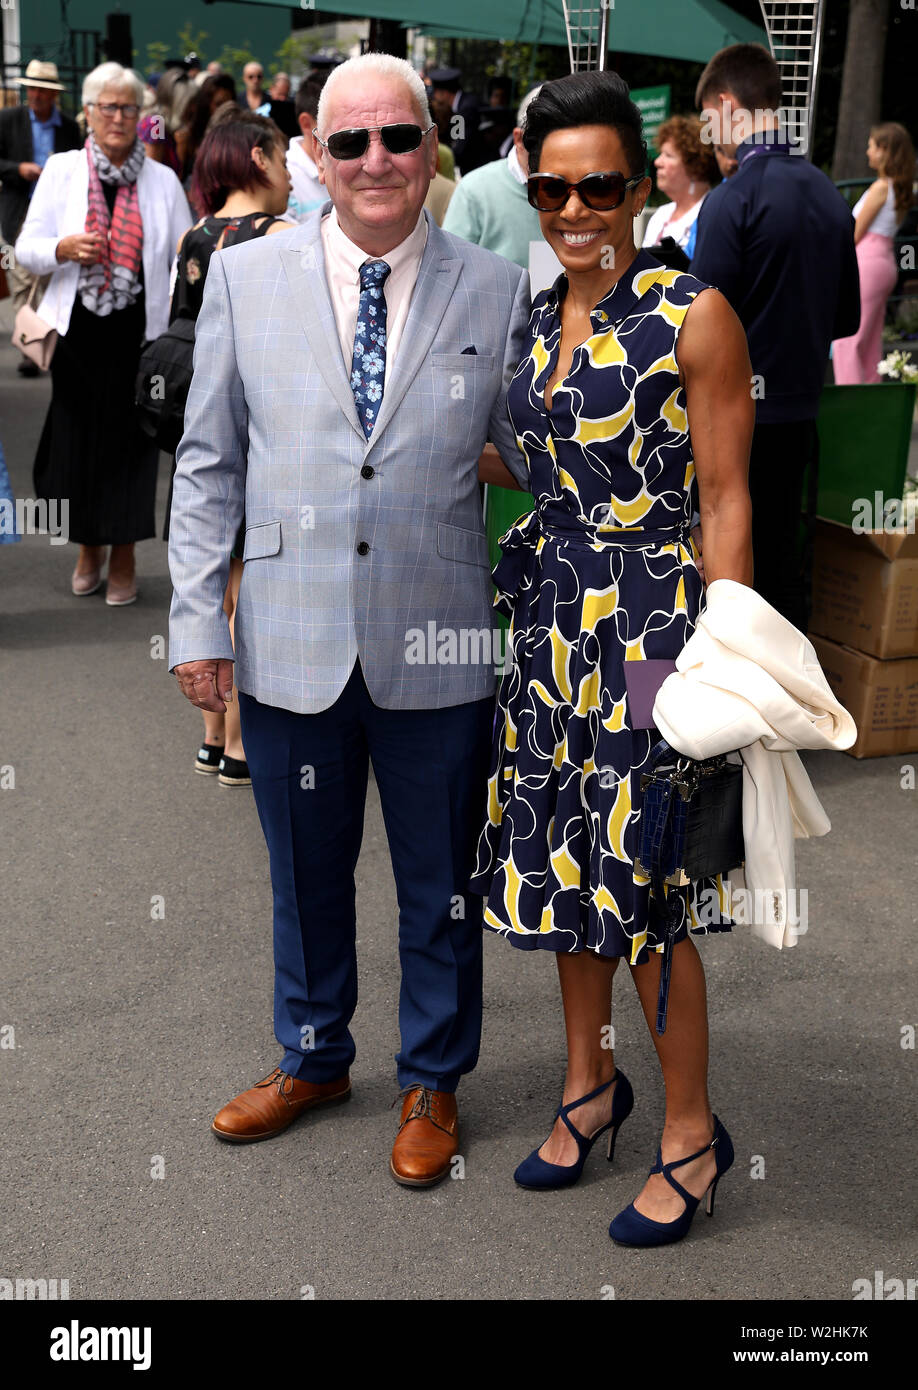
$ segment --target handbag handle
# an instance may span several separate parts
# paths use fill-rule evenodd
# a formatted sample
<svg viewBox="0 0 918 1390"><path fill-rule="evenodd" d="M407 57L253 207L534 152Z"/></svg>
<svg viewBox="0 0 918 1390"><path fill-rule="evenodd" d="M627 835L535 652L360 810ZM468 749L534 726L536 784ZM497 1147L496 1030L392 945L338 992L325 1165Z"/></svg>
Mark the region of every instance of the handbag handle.
<svg viewBox="0 0 918 1390"><path fill-rule="evenodd" d="M664 947L661 968L655 1027L658 1035L665 1033L667 1023L668 999L676 920L681 899L674 885L667 897L665 891L662 858L664 841L673 814L675 789L672 779L668 779L666 786L660 820L653 839L648 870L651 880L649 911L653 913L662 932ZM681 756L662 738L651 752L649 765L652 769L672 754L678 762Z"/></svg>
<svg viewBox="0 0 918 1390"><path fill-rule="evenodd" d="M679 894L675 887L671 886L670 895L666 895L663 875L662 854L664 839L673 811L674 786L671 781L667 784L662 822L654 839L649 870L651 877L651 895L657 921L662 928L664 947L661 968L655 1028L658 1035L662 1035L666 1029L672 955L678 910Z"/></svg>

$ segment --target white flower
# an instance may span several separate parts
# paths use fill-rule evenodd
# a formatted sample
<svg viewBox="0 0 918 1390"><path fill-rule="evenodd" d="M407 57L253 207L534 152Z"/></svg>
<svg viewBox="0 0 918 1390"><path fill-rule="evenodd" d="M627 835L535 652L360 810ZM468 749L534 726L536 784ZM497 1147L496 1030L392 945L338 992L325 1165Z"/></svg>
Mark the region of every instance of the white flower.
<svg viewBox="0 0 918 1390"><path fill-rule="evenodd" d="M918 382L918 368L915 364L910 353L900 351L896 351L889 354L877 364L877 370L880 375L890 378L891 380L909 384Z"/></svg>

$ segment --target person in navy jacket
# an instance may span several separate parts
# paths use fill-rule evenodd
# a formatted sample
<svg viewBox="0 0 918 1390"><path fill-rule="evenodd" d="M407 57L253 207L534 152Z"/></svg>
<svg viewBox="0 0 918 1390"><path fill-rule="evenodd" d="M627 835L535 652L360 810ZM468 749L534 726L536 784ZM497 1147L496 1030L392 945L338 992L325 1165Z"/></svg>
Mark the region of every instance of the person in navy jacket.
<svg viewBox="0 0 918 1390"><path fill-rule="evenodd" d="M786 139L780 127L781 84L778 66L765 48L755 44L737 44L716 53L703 72L695 94L709 138L738 159L737 173L709 193L701 210L691 273L718 288L732 304L746 332L753 371L751 390L756 403L756 423L751 453L749 484L753 507L755 589L797 627L805 632L809 614L810 523L814 509L818 458L817 414L831 341L855 333L860 319L860 290L850 210L831 180ZM804 477L808 466L807 538L802 547L798 543Z"/></svg>

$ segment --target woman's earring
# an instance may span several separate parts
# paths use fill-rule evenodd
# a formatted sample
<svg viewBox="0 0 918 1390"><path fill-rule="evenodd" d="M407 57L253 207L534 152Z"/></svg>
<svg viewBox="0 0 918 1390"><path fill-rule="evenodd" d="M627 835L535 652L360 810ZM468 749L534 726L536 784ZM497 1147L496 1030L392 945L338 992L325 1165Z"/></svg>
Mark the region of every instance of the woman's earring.
<svg viewBox="0 0 918 1390"><path fill-rule="evenodd" d="M696 187L694 180L691 180L689 186L689 194L694 195Z"/></svg>

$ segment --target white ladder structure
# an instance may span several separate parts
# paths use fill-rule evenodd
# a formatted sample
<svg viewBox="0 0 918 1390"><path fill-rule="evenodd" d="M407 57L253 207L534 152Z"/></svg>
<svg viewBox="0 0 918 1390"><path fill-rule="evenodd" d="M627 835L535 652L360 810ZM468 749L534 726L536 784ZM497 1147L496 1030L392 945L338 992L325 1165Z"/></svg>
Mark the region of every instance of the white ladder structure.
<svg viewBox="0 0 918 1390"><path fill-rule="evenodd" d="M614 0L562 0L568 40L571 72L605 70L607 65L609 13L614 6Z"/></svg>
<svg viewBox="0 0 918 1390"><path fill-rule="evenodd" d="M780 70L788 138L805 143L805 153L811 156L813 138L825 0L759 0L772 54Z"/></svg>

